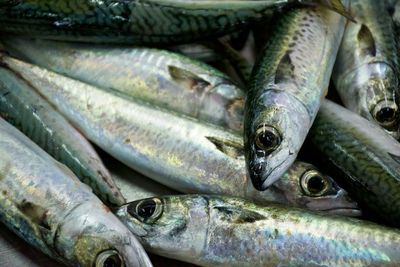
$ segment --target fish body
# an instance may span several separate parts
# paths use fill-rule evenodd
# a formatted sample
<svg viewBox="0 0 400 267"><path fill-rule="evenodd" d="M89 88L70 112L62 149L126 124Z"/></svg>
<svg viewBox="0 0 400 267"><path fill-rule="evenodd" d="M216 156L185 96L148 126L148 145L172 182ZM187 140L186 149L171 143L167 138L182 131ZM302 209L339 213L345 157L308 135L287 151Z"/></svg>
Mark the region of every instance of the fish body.
<svg viewBox="0 0 400 267"><path fill-rule="evenodd" d="M396 138L400 138L399 127L400 118L399 103L399 81L400 70L399 66L398 51L396 43L396 36L393 23L383 1L365 0L356 0L351 2L351 12L358 23L348 23L338 55L333 74L333 80L344 105L349 109L384 128Z"/></svg>
<svg viewBox="0 0 400 267"><path fill-rule="evenodd" d="M25 79L10 70L6 68L0 68L0 116L12 124L19 129L57 160L64 164L74 172L81 181L89 185L97 196L103 200L106 204L117 206L126 202L101 160L89 142L60 114L44 99L38 94L29 82L29 79Z"/></svg>
<svg viewBox="0 0 400 267"><path fill-rule="evenodd" d="M28 267L39 267L44 266L61 267L66 266L53 260L47 256L39 252L31 247L25 242L19 238L13 233L5 227L0 227L0 266Z"/></svg>
<svg viewBox="0 0 400 267"><path fill-rule="evenodd" d="M42 150L33 142L1 118L0 121L0 221L34 247L55 259L71 266L102 266L107 262L113 262L115 266L152 266L141 245L129 231L91 191L89 187L81 182L63 165L57 162Z"/></svg>
<svg viewBox="0 0 400 267"><path fill-rule="evenodd" d="M228 197L189 195L187 196L169 196L142 200L127 204L117 210L116 214L139 239L148 250L164 256L204 266L398 266L400 262L399 246L400 238L400 231L371 223L348 218L323 215L292 208L286 208L271 204L265 208L243 200Z"/></svg>
<svg viewBox="0 0 400 267"><path fill-rule="evenodd" d="M282 194L282 189L275 187L275 191L262 192L254 189L249 180L245 168L242 139L240 134L230 132L223 128L208 125L183 117L178 116L145 104L127 100L112 93L11 58L4 57L3 61L15 71L24 77L28 77L42 95L56 107L65 116L88 138L114 157L128 166L149 177L180 192L193 193L221 194L244 197L262 203L275 201L335 212L335 210L351 210L356 208L355 204L347 199L346 193L338 187L334 186L331 179L317 172L316 175L322 179L325 186L320 187L320 199L314 195L304 196L298 182L301 176L314 168L306 164L297 164L289 173L284 186L297 189L283 189L288 195Z"/></svg>
<svg viewBox="0 0 400 267"><path fill-rule="evenodd" d="M321 107L310 134L310 140L315 146L327 159L341 170L345 175L343 177L349 191L356 200L363 204L369 209L386 221L394 225L399 226L400 211L400 144L393 138L377 125L342 107L330 101L326 101Z"/></svg>
<svg viewBox="0 0 400 267"><path fill-rule="evenodd" d="M91 42L119 42L141 44L184 42L210 37L220 36L241 28L253 22L258 21L284 7L303 4L321 4L345 14L345 12L339 0L308 1L296 0L236 0L214 1L204 0L200 1L186 0L147 0L143 1L135 0L120 1L108 0L71 0L59 2L55 1L38 1L26 0L14 1L2 0L0 4L0 28L2 32L34 36L38 36L42 38Z"/></svg>
<svg viewBox="0 0 400 267"><path fill-rule="evenodd" d="M45 68L99 87L113 90L124 95L128 98L137 99L150 103L157 102L157 105L175 112L242 132L243 125L239 118L243 118L242 109L237 108L244 102L244 94L225 74L207 65L178 54L157 49L141 48L126 48L63 43L51 41L34 41L13 38L9 38L3 42L8 45L8 48L29 61Z"/></svg>
<svg viewBox="0 0 400 267"><path fill-rule="evenodd" d="M244 123L244 136L246 163L254 187L260 190L264 190L278 179L295 160L316 115L321 102L327 91L332 70L345 25L345 18L322 7L301 8L285 13L274 29L269 41L260 56L258 62L254 67L246 101Z"/></svg>

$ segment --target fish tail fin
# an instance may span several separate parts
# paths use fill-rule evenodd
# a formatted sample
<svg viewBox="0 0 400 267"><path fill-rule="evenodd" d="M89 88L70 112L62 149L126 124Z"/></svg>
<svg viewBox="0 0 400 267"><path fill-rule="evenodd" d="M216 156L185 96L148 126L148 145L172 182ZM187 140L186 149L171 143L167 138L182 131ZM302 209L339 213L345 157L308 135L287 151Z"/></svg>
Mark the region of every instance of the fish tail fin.
<svg viewBox="0 0 400 267"><path fill-rule="evenodd" d="M329 9L334 11L350 20L350 21L355 22L356 22L352 15L351 15L350 11L346 9L341 0L306 0L305 2L312 5L320 5L328 8Z"/></svg>

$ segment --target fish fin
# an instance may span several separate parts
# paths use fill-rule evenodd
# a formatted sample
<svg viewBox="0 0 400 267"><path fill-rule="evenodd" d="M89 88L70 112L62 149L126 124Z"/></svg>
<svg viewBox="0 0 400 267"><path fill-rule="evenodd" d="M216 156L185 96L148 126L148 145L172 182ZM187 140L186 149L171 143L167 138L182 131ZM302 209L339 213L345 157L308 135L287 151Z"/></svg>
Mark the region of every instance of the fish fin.
<svg viewBox="0 0 400 267"><path fill-rule="evenodd" d="M351 21L355 23L356 22L355 20L349 11L347 10L346 9L341 0L308 0L304 1L300 1L306 4L315 5L320 5L325 7L343 16Z"/></svg>
<svg viewBox="0 0 400 267"><path fill-rule="evenodd" d="M375 57L376 55L376 46L374 38L370 29L364 24L363 23L358 33L357 38L359 42L359 47L363 55L369 55Z"/></svg>
<svg viewBox="0 0 400 267"><path fill-rule="evenodd" d="M253 223L257 221L266 219L266 217L254 211L243 208L234 207L228 206L215 206L214 209L218 210L218 211L223 219L228 221L232 223L238 224Z"/></svg>
<svg viewBox="0 0 400 267"><path fill-rule="evenodd" d="M277 84L282 83L286 81L293 80L295 67L290 57L290 53L287 52L281 59L281 60L278 65L275 75L275 84Z"/></svg>
<svg viewBox="0 0 400 267"><path fill-rule="evenodd" d="M210 86L210 83L192 72L178 67L169 65L168 67L168 71L171 77L176 82L180 84L185 88L186 88L191 91L194 91L200 94L202 94L206 89L206 88Z"/></svg>
<svg viewBox="0 0 400 267"><path fill-rule="evenodd" d="M210 142L214 144L216 148L228 156L236 159L244 156L244 149L243 144L235 141L224 139L217 137L212 137L206 136L206 137Z"/></svg>

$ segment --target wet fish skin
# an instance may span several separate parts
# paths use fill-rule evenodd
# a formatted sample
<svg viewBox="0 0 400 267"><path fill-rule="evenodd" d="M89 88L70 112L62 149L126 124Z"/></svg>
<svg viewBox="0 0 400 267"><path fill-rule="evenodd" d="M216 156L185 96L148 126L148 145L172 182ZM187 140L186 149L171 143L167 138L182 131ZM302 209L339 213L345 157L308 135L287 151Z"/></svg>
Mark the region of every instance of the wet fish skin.
<svg viewBox="0 0 400 267"><path fill-rule="evenodd" d="M35 91L29 82L6 68L0 68L0 116L12 124L19 129L57 160L69 167L79 178L83 182L87 184L93 189L94 193L106 203L115 206L121 205L126 202L124 198L97 154L89 142L60 114L44 99L39 95Z"/></svg>
<svg viewBox="0 0 400 267"><path fill-rule="evenodd" d="M225 129L203 124L188 118L176 116L165 111L146 105L127 100L111 93L23 62L4 56L3 61L11 68L22 76L28 78L46 99L52 103L60 112L76 125L83 134L111 155L128 166L157 181L178 191L188 193L198 192L210 194L220 194L238 196L264 203L271 200L296 205L306 206L312 208L348 214L352 209L356 213L357 207L355 203L349 200L346 193L340 188L333 186L324 192L323 196L317 198L304 196L296 181L289 187L290 182L283 186L291 189L275 187L275 191L258 191L254 189L246 173L243 155L243 147L241 135L229 132ZM309 170L309 165L298 164L288 174L291 179L297 179ZM287 191L289 195L282 194L282 190ZM328 179L325 184L331 184ZM292 189L293 184L296 190Z"/></svg>
<svg viewBox="0 0 400 267"><path fill-rule="evenodd" d="M241 119L243 117L242 110L238 108L244 101L244 94L225 74L207 65L190 59L184 56L161 50L145 48L124 48L108 46L98 46L79 44L72 44L49 41L36 41L13 38L7 38L4 42L10 50L33 63L62 74L102 88L111 89L122 94L128 98L137 99L147 102L156 102L160 106L167 109L238 131L242 132L243 126Z"/></svg>
<svg viewBox="0 0 400 267"><path fill-rule="evenodd" d="M313 8L299 8L286 13L278 23L268 43L259 57L258 63L254 67L245 106L244 129L244 136L246 163L254 187L259 190L264 190L278 179L295 160L316 115L322 98L326 94L333 66L345 25L345 18L323 8L317 7Z"/></svg>
<svg viewBox="0 0 400 267"><path fill-rule="evenodd" d="M348 218L323 215L293 208L286 208L272 204L264 208L240 199L214 196L188 195L186 196L169 196L147 199L130 203L116 210L116 214L139 239L149 251L168 257L197 264L203 266L397 266L400 262L399 249L400 231L371 223Z"/></svg>
<svg viewBox="0 0 400 267"><path fill-rule="evenodd" d="M386 129L395 138L400 138L399 128L400 116L399 105L400 101L399 96L399 82L400 69L398 55L398 49L396 43L396 37L393 23L383 1L363 0L355 0L351 2L351 11L357 22L358 23L349 23L346 28L342 44L339 51L333 74L333 80L343 103L349 109Z"/></svg>
<svg viewBox="0 0 400 267"><path fill-rule="evenodd" d="M29 139L9 124L0 118L0 221L30 244L53 258L71 266L98 266L108 258L112 261L117 262L116 256L128 266L152 266L141 245L129 231L91 191L89 187L80 182L67 168L53 159Z"/></svg>
<svg viewBox="0 0 400 267"><path fill-rule="evenodd" d="M17 237L17 236L2 225L1 224L0 231L0 266L29 267L39 267L44 266L61 267L66 266L53 260L31 247L25 242Z"/></svg>
<svg viewBox="0 0 400 267"><path fill-rule="evenodd" d="M320 152L325 156L346 175L342 177L348 186L346 187L350 193L359 203L363 203L367 208L386 221L395 226L399 226L400 210L400 200L399 196L400 188L400 144L382 129L373 123L342 107L332 102L326 101L321 107L309 136L311 141Z"/></svg>
<svg viewBox="0 0 400 267"><path fill-rule="evenodd" d="M346 15L340 0L329 0L325 1L317 0L253 0L199 1L175 0L171 1L159 0L148 0L144 1L132 0L128 1L98 0L70 0L61 2L21 0L16 2L4 1L0 2L0 28L2 32L34 36L38 36L42 38L91 42L119 42L141 44L149 44L181 42L186 42L209 37L214 37L226 34L263 18L284 7L303 4L322 4Z"/></svg>

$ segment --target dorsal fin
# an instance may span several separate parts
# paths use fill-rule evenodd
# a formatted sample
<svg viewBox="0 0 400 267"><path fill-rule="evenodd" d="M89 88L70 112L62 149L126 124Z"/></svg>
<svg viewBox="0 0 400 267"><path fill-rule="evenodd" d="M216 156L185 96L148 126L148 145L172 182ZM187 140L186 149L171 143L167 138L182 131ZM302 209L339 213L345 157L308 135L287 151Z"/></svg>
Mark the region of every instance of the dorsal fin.
<svg viewBox="0 0 400 267"><path fill-rule="evenodd" d="M230 206L215 206L214 209L218 210L220 216L225 220L235 224L253 223L257 221L265 219L265 216L262 215L254 211Z"/></svg>
<svg viewBox="0 0 400 267"><path fill-rule="evenodd" d="M187 70L174 66L169 65L171 66L168 66L168 71L171 77L174 81L178 83L188 90L198 92L196 93L202 94L209 85L210 87L210 83L197 75Z"/></svg>
<svg viewBox="0 0 400 267"><path fill-rule="evenodd" d="M242 143L240 143L230 140L220 138L216 137L209 137L205 137L216 146L216 148L228 156L236 159L244 156L244 148Z"/></svg>
<svg viewBox="0 0 400 267"><path fill-rule="evenodd" d="M295 66L294 66L290 57L290 53L286 51L286 53L281 59L281 60L278 65L275 76L275 84L283 83L288 81L293 80Z"/></svg>
<svg viewBox="0 0 400 267"><path fill-rule="evenodd" d="M363 23L358 33L357 38L359 43L359 47L361 55L366 56L368 55L374 57L376 56L376 46L374 38L369 28L364 24Z"/></svg>

